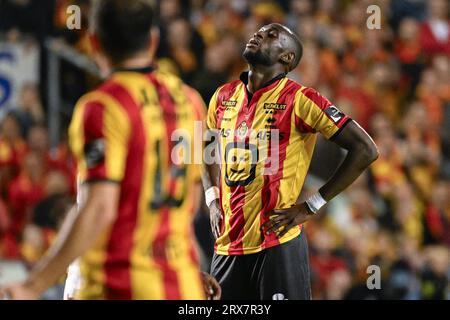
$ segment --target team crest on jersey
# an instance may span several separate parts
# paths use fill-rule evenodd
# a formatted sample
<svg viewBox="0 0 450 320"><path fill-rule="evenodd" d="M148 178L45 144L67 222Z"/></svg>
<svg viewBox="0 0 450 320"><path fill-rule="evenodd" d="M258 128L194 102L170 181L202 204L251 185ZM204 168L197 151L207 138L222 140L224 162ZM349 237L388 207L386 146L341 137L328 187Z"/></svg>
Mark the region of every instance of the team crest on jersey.
<svg viewBox="0 0 450 320"><path fill-rule="evenodd" d="M325 109L325 113L336 123L338 123L344 116L344 115L338 108L333 105Z"/></svg>
<svg viewBox="0 0 450 320"><path fill-rule="evenodd" d="M243 121L239 126L236 131L236 134L238 138L244 138L246 135L248 131L248 127L245 121Z"/></svg>

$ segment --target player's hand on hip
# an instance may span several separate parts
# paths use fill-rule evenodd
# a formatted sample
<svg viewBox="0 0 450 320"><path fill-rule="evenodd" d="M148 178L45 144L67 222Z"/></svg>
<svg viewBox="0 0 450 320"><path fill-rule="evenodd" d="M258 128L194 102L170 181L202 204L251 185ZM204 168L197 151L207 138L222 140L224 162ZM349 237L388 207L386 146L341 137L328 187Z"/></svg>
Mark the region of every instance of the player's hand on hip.
<svg viewBox="0 0 450 320"><path fill-rule="evenodd" d="M219 284L215 278L209 274L204 272L202 272L202 274L204 289L207 300L220 300L221 296L221 288Z"/></svg>
<svg viewBox="0 0 450 320"><path fill-rule="evenodd" d="M278 237L282 237L294 227L299 225L305 222L310 220L313 216L307 208L305 203L295 205L288 209L273 210L268 214L271 216L270 220L263 224L262 228L267 234L276 233Z"/></svg>
<svg viewBox="0 0 450 320"><path fill-rule="evenodd" d="M220 235L221 231L220 230L221 223L223 218L222 217L222 212L221 210L219 201L216 199L211 203L209 207L210 215L210 221L212 232L216 240Z"/></svg>
<svg viewBox="0 0 450 320"><path fill-rule="evenodd" d="M15 285L11 285L4 288L0 288L0 300L31 300L38 299L39 295L36 291L29 287L24 284L17 284Z"/></svg>

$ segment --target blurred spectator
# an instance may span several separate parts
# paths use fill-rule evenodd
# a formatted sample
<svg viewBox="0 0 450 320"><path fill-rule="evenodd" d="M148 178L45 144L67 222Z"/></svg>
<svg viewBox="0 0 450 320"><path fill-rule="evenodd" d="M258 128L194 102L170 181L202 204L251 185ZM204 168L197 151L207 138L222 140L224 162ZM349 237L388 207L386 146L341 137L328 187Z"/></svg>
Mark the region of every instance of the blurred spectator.
<svg viewBox="0 0 450 320"><path fill-rule="evenodd" d="M450 190L450 183L445 181L439 181L432 190L431 200L426 211L426 226L429 232L430 239L427 241L434 243L440 243L450 248L450 196L449 198Z"/></svg>
<svg viewBox="0 0 450 320"><path fill-rule="evenodd" d="M44 195L45 173L45 165L42 158L35 152L31 152L26 155L19 175L10 183L8 197L11 210L11 214L13 221L11 229L12 234L20 240L24 227L31 217L34 206L41 200Z"/></svg>
<svg viewBox="0 0 450 320"><path fill-rule="evenodd" d="M12 179L18 172L23 158L26 152L26 143L22 137L18 120L14 113L11 113L4 117L1 123L0 148L0 191L2 196L4 196L7 190L8 186Z"/></svg>
<svg viewBox="0 0 450 320"><path fill-rule="evenodd" d="M422 26L421 31L421 44L425 53L429 55L442 54L450 55L450 23L448 15L449 15L449 6L448 1L444 0L427 1L428 16Z"/></svg>
<svg viewBox="0 0 450 320"><path fill-rule="evenodd" d="M58 171L51 171L48 175L45 191L45 197L34 207L32 218L24 229L21 251L24 258L28 263L33 263L41 257L49 247L54 238L59 227L68 209L70 204L68 180L64 174Z"/></svg>
<svg viewBox="0 0 450 320"><path fill-rule="evenodd" d="M168 26L167 29L163 28L162 32L160 49L157 55L172 58L178 68L178 71L181 77L186 81L191 81L196 71L200 66L201 62L203 61L204 47L203 41L197 31L193 29L189 21L184 18L178 17L172 20ZM166 34L167 37L163 36Z"/></svg>
<svg viewBox="0 0 450 320"><path fill-rule="evenodd" d="M44 112L41 103L37 86L33 84L25 84L22 88L21 93L19 97L19 101L18 110L16 113L19 119L21 125L22 135L27 136L29 128L34 125L40 123L44 123Z"/></svg>

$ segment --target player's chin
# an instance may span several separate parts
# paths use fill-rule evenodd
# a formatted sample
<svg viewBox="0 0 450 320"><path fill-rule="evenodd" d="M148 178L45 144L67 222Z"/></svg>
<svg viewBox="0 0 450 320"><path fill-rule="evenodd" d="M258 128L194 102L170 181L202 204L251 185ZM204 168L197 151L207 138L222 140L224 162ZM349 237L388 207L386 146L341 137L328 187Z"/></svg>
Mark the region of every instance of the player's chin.
<svg viewBox="0 0 450 320"><path fill-rule="evenodd" d="M251 61L257 60L259 49L257 46L247 46L244 50L242 56L249 62L253 62Z"/></svg>

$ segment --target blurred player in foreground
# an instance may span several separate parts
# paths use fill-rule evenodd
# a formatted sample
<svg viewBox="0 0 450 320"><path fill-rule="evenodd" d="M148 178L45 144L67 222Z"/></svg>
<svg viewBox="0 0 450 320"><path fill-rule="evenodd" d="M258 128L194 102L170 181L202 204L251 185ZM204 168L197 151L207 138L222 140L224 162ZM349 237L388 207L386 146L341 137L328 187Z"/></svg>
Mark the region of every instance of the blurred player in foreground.
<svg viewBox="0 0 450 320"><path fill-rule="evenodd" d="M171 141L172 132L181 128L192 137L196 120L202 120L202 102L198 94L175 77L155 70L151 66L154 49L150 34L153 11L147 0L101 0L96 2L91 22L93 46L96 52L96 59L102 70L112 74L101 86L81 98L76 106L69 131L71 149L76 159L81 183L79 187L79 204L69 212L56 241L44 258L38 262L25 282L2 289L0 296L16 299L35 299L62 276L71 262L78 258L81 286L75 298L80 299L208 299L219 299L220 287L212 277L200 272L196 256L191 221L200 199L200 167L186 164L171 154L176 142Z"/></svg>
<svg viewBox="0 0 450 320"><path fill-rule="evenodd" d="M298 65L302 55L302 46L296 35L280 24L269 24L257 31L247 44L243 55L249 65L249 71L242 74L240 79L224 85L217 90L211 100L208 113L207 124L209 128L218 130L221 161L221 165L211 164L207 166L209 176L204 179L213 232L216 237L216 246L212 264L212 274L221 283L223 299L311 299L307 242L302 224L313 218L322 206L350 185L378 156L378 151L373 141L363 129L316 91L289 79L285 76ZM316 139L316 131L348 151L343 162L328 182L304 202L298 200L311 159Z"/></svg>

